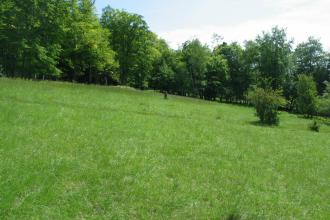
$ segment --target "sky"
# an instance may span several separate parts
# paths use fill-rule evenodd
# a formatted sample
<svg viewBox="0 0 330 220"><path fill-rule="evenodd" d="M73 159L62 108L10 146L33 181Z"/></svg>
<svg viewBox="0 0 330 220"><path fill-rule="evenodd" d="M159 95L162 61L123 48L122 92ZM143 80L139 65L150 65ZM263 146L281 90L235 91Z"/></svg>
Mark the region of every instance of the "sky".
<svg viewBox="0 0 330 220"><path fill-rule="evenodd" d="M142 15L147 22L151 30L167 41L172 48L176 48L187 40L198 38L204 43L213 46L213 34L221 35L226 42L238 42L242 44L245 40L255 39L255 37L263 31L269 31L275 25L287 29L289 39L294 38L295 45L307 40L309 36L313 36L322 42L326 50L330 50L330 0L162 0L96 0L96 7L99 14L106 5L119 9L124 9L128 11Z"/></svg>

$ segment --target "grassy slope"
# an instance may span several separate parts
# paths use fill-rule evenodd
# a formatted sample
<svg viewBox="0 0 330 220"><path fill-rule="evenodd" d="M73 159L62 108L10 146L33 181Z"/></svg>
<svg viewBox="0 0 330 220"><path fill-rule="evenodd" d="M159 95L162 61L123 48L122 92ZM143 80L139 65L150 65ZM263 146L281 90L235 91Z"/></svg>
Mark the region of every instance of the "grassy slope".
<svg viewBox="0 0 330 220"><path fill-rule="evenodd" d="M31 82L16 80L0 79L0 218L18 218L63 219L67 218L158 219L203 219L207 218L222 219L232 215L238 215L244 219L266 218L271 219L330 219L330 127L323 126L320 133L309 132L307 128L309 121L282 112L280 126L275 128L257 126L253 123L256 119L253 109L171 96L169 100L164 100L161 95L153 92L141 92L124 89L45 82Z"/></svg>

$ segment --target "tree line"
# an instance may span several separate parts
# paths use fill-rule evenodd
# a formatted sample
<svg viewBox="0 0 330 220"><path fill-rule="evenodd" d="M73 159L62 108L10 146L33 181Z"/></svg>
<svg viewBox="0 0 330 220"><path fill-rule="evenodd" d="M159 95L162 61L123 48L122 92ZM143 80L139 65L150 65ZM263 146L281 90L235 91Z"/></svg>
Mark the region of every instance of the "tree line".
<svg viewBox="0 0 330 220"><path fill-rule="evenodd" d="M114 9L109 6L103 9L102 16L97 16L93 0L1 0L0 7L0 74L9 77L18 77L30 79L40 79L57 80L108 85L125 85L140 89L153 89L176 95L195 97L208 100L216 100L229 102L246 103L248 99L248 93L255 88L261 88L273 91L280 91L286 100L285 109L299 112L299 77L303 74L315 84L316 94L322 101L322 112L329 111L328 98L329 89L326 82L330 80L330 53L324 50L320 40L311 37L305 42L299 44L294 48L293 40L289 39L285 29L274 26L270 31L262 33L252 40L245 41L244 46L237 43L227 43L217 36L217 45L213 48L203 44L197 39L186 41L176 50L170 48L167 43L152 32L142 16L122 10Z"/></svg>

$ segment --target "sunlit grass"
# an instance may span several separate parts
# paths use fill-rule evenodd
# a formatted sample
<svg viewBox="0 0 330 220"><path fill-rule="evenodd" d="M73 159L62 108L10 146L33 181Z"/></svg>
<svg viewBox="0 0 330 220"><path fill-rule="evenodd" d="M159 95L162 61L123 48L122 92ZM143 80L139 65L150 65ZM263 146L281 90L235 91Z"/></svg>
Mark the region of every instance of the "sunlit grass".
<svg viewBox="0 0 330 220"><path fill-rule="evenodd" d="M330 126L323 125L319 133L309 131L308 126L312 121L281 112L279 127L264 127L257 124L253 109L245 107L207 102L188 98L170 96L168 100L164 100L162 95L151 91L143 92L130 89L47 82L33 82L18 80L0 79L0 219L66 219L70 218L119 219L224 219L234 216L244 219L329 219L330 212Z"/></svg>

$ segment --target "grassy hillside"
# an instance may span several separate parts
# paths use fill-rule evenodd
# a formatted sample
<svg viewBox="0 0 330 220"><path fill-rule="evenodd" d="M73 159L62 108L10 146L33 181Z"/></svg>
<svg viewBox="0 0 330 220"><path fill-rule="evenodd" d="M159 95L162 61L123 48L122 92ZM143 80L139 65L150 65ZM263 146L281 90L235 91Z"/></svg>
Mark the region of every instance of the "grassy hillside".
<svg viewBox="0 0 330 220"><path fill-rule="evenodd" d="M171 96L165 101L161 94L123 89L49 82L31 82L19 80L0 79L0 219L84 219L223 219L238 216L242 219L330 219L330 127L323 126L320 133L310 132L307 127L310 121L287 113L280 113L280 127L264 127L257 125L253 109Z"/></svg>

